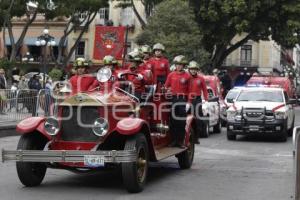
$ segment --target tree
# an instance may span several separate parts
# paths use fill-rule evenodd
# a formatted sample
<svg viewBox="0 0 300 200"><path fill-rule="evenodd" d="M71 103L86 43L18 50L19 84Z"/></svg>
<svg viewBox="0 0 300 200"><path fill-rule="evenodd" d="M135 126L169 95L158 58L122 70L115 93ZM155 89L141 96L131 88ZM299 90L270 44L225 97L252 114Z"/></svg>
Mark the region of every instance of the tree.
<svg viewBox="0 0 300 200"><path fill-rule="evenodd" d="M146 29L145 28L147 24L147 19L152 15L155 5L156 5L162 2L164 0L142 0L140 1L144 7L144 10L146 15L146 19L143 18L137 9L135 4L135 0L113 0L119 2L118 7L126 8L127 7L132 7L134 13L138 20L141 25L142 29Z"/></svg>
<svg viewBox="0 0 300 200"><path fill-rule="evenodd" d="M29 26L32 24L36 17L38 12L41 12L41 9L38 9L30 11L27 10L26 4L27 3L22 0L1 0L0 3L0 11L1 15L0 20L2 26L3 36L4 41L5 39L5 34L6 28L8 33L11 46L11 50L10 59L8 59L12 62L16 60L16 55L18 50L21 46L28 30ZM24 25L20 35L19 38L16 38L13 32L13 25L12 21L14 17L24 17ZM45 1L40 0L36 1L41 5L45 5Z"/></svg>
<svg viewBox="0 0 300 200"><path fill-rule="evenodd" d="M144 31L138 36L137 41L138 44L148 44L152 45L158 42L164 44L166 48L166 54L169 59L171 59L175 56L181 54L187 56L188 59L193 59L203 64L205 60L206 62L207 56L206 52L201 48L201 34L196 22L194 16L193 12L189 8L187 2L180 0L166 0L160 4L156 7L155 12L153 16L149 18L149 22Z"/></svg>
<svg viewBox="0 0 300 200"><path fill-rule="evenodd" d="M48 11L47 16L49 18L53 18L59 16L65 16L67 19L67 23L64 29L64 33L59 42L58 47L58 57L56 61L58 65L66 66L76 49L76 48L85 32L88 30L89 26L95 18L99 9L108 5L108 0L79 0L75 1L71 0L54 0L55 5L55 9L51 11ZM78 31L78 36L74 43L68 51L66 56L64 56L64 46L66 42L68 37L73 31ZM80 16L84 16L84 18L80 19Z"/></svg>
<svg viewBox="0 0 300 200"><path fill-rule="evenodd" d="M202 41L203 46L211 55L211 65L213 68L221 66L221 65L228 55L245 43L249 40L257 41L262 40L269 40L270 36L278 43L286 47L294 46L300 39L300 34L296 36L295 33L300 33L300 25L299 17L300 11L300 5L299 1L291 0L263 0L259 1L249 0L189 0L189 6L193 9L196 16L196 20L203 34ZM234 36L245 33L245 37L234 43L232 43Z"/></svg>

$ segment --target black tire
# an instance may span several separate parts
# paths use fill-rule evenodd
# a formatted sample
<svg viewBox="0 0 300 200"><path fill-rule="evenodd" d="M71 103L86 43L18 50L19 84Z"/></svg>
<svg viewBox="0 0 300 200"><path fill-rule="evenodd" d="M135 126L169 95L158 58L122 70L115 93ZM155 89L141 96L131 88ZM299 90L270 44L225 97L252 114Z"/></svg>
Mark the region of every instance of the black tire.
<svg viewBox="0 0 300 200"><path fill-rule="evenodd" d="M138 134L133 137L129 138L128 138L125 144L124 150L132 150L136 149L137 153L137 161L135 162L126 163L122 163L122 170L123 182L128 192L133 193L137 193L142 191L146 182L148 171L149 159L148 146L147 141L144 135L145 134Z"/></svg>
<svg viewBox="0 0 300 200"><path fill-rule="evenodd" d="M220 120L220 118L218 122L213 128L213 133L221 133L222 127Z"/></svg>
<svg viewBox="0 0 300 200"><path fill-rule="evenodd" d="M294 116L291 127L288 131L288 136L292 136L293 135L293 131L295 122L295 116Z"/></svg>
<svg viewBox="0 0 300 200"><path fill-rule="evenodd" d="M194 138L194 133L193 129L191 129L190 138L190 145L187 150L177 155L176 156L178 160L179 165L181 169L187 169L191 168L191 167L193 163L195 147Z"/></svg>
<svg viewBox="0 0 300 200"><path fill-rule="evenodd" d="M234 134L232 134L232 132L227 130L227 139L231 141L235 141L237 136Z"/></svg>
<svg viewBox="0 0 300 200"><path fill-rule="evenodd" d="M18 176L23 185L24 185L28 187L32 187L40 185L43 180L44 179L47 168L46 164L42 163L34 162L16 162L16 167ZM17 148L19 150L43 150L47 142L46 138L36 133L32 133L32 134L21 135Z"/></svg>
<svg viewBox="0 0 300 200"><path fill-rule="evenodd" d="M281 133L280 134L278 139L280 140L278 141L285 142L287 141L288 134L287 125L287 121L286 119L284 126L284 127Z"/></svg>
<svg viewBox="0 0 300 200"><path fill-rule="evenodd" d="M203 126L201 132L200 133L200 137L203 138L208 138L210 134L209 125L209 121L203 121L203 125L201 126Z"/></svg>

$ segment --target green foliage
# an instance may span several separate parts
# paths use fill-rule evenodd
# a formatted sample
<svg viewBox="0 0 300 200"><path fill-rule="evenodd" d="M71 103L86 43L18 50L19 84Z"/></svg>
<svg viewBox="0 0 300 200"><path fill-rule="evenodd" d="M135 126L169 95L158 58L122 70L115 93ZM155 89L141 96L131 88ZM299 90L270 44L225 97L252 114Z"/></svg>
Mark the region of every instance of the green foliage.
<svg viewBox="0 0 300 200"><path fill-rule="evenodd" d="M0 68L2 68L6 71L10 70L11 69L15 66L16 63L14 62L9 61L7 58L0 58Z"/></svg>
<svg viewBox="0 0 300 200"><path fill-rule="evenodd" d="M166 0L159 4L156 8L153 16L149 18L149 22L147 26L143 32L139 35L137 39L137 43L141 45L144 44L152 45L159 42L165 45L166 49L166 56L171 60L177 55L181 54L185 55L189 59L194 59L203 65L207 60L207 54L201 47L201 33L198 27L193 14L188 5L186 1L180 0Z"/></svg>
<svg viewBox="0 0 300 200"><path fill-rule="evenodd" d="M195 13L198 24L203 33L202 43L207 51L208 51L212 54L214 65L220 65L226 57L228 55L233 51L249 40L257 41L260 40L269 40L271 34L273 40L284 46L289 47L293 46L300 41L300 34L296 38L293 33L300 33L300 25L299 19L300 9L300 1L282 0L262 0L258 1L250 0L189 0L189 4ZM231 43L234 36L242 33L246 33L248 34L245 40L238 41L233 44Z"/></svg>
<svg viewBox="0 0 300 200"><path fill-rule="evenodd" d="M63 71L57 68L53 68L49 73L49 75L53 81L57 81L61 80L61 79L63 75Z"/></svg>
<svg viewBox="0 0 300 200"><path fill-rule="evenodd" d="M54 10L50 11L48 9L47 14L48 18L52 18L58 16L64 16L68 17L73 16L71 15L75 13L92 12L97 12L102 7L104 7L108 6L108 0L75 0L77 1L71 0L53 0L53 1L56 6L56 8Z"/></svg>

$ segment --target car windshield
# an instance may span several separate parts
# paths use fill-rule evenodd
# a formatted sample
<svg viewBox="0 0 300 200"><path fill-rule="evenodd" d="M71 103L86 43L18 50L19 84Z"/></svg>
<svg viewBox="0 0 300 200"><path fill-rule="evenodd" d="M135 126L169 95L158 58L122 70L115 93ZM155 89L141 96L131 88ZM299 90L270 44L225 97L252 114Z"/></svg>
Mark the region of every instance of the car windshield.
<svg viewBox="0 0 300 200"><path fill-rule="evenodd" d="M243 92L242 90L237 100L238 101L260 101L277 102L283 102L283 98L282 93L281 91L272 91L254 90L249 90L251 91L244 90Z"/></svg>
<svg viewBox="0 0 300 200"><path fill-rule="evenodd" d="M230 90L226 96L226 100L231 99L235 99L239 93L239 91L237 90L231 90L231 92Z"/></svg>

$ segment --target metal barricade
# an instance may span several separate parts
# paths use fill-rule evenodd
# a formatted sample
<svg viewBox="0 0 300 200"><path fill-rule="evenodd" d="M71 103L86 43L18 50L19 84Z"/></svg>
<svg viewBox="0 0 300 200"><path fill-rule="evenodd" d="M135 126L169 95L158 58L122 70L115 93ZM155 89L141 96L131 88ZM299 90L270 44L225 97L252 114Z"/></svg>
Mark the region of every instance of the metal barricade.
<svg viewBox="0 0 300 200"><path fill-rule="evenodd" d="M296 179L295 190L295 200L300 200L300 126L296 127L295 127L293 131L293 141L295 149L295 175Z"/></svg>
<svg viewBox="0 0 300 200"><path fill-rule="evenodd" d="M42 89L44 90L40 90L37 96L38 100L37 105L38 110L37 115L40 116L50 116L54 115L55 109L56 111L57 101L56 96L54 95L52 90L46 89Z"/></svg>
<svg viewBox="0 0 300 200"><path fill-rule="evenodd" d="M44 89L39 91L35 90L16 90L0 89L0 123L11 122L17 122L31 116L48 116L53 114L54 106L55 101L50 90Z"/></svg>

